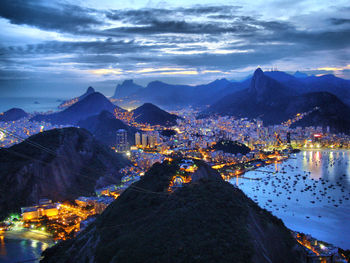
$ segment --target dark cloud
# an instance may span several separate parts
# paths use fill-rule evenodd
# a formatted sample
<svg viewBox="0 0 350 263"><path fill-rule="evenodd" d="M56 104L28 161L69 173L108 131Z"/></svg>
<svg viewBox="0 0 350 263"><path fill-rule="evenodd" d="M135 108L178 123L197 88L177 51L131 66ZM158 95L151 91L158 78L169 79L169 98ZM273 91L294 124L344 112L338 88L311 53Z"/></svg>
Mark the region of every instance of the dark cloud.
<svg viewBox="0 0 350 263"><path fill-rule="evenodd" d="M30 44L23 46L12 46L4 47L0 48L0 53L2 53L4 58L7 55L21 55L19 56L28 55L57 54L65 53L66 54L73 54L77 53L90 54L121 54L142 52L160 49L161 48L174 46L176 45L164 45L158 44L150 46L145 46L133 40L128 41L124 40L115 41L109 38L104 41L78 41L74 42L64 41L49 41L38 44Z"/></svg>
<svg viewBox="0 0 350 263"><path fill-rule="evenodd" d="M53 5L49 5L50 1L45 2L33 0L2 0L0 7L0 16L9 20L11 23L21 25L25 24L47 30L51 30L65 32L74 32L96 25L101 25L102 23L96 16L91 13L96 10L84 8L74 5L65 4Z"/></svg>
<svg viewBox="0 0 350 263"><path fill-rule="evenodd" d="M59 32L62 38L33 44L19 43L8 45L0 44L0 80L20 79L24 80L29 77L58 79L56 72L60 72L59 78L65 78L65 71L69 72L66 76L73 79L73 75L81 69L85 75L87 70L115 68L125 72L144 67L165 67L178 66L194 69L210 68L226 71L259 65L269 65L279 61L291 61L296 58L306 61L312 58L324 59L317 54L324 52L331 56L333 65L349 61L350 26L349 19L329 15L325 17L308 16L308 19L322 22L323 27L299 26L296 20L265 19L260 16L242 12L239 6L197 6L186 8L144 8L132 10L99 10L49 1L17 0L3 0L0 6L0 16L7 19L12 24L33 26L47 31ZM324 65L332 63L327 60ZM64 40L74 38L74 41Z"/></svg>
<svg viewBox="0 0 350 263"><path fill-rule="evenodd" d="M338 18L331 18L330 20L332 24L336 25L349 24L350 24L350 19Z"/></svg>

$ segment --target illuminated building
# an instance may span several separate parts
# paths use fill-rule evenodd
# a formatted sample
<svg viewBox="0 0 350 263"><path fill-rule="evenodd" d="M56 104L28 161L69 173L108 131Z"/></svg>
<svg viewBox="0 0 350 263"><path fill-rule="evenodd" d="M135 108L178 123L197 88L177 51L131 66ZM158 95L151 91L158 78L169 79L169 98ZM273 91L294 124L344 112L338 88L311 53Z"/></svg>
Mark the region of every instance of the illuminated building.
<svg viewBox="0 0 350 263"><path fill-rule="evenodd" d="M117 132L116 139L116 151L119 152L124 152L128 150L127 132L127 131L123 129L119 129Z"/></svg>
<svg viewBox="0 0 350 263"><path fill-rule="evenodd" d="M138 145L136 146L141 145L141 136L139 132L136 132L135 135L135 145Z"/></svg>
<svg viewBox="0 0 350 263"><path fill-rule="evenodd" d="M142 145L144 148L147 147L148 143L147 142L147 134L143 133L142 136Z"/></svg>

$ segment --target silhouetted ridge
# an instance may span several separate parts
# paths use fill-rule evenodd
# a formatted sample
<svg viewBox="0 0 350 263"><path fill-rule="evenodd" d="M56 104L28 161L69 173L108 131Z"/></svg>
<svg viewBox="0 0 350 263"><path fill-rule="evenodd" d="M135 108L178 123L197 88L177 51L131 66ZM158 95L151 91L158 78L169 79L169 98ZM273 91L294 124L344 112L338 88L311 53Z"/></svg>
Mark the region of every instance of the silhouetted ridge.
<svg viewBox="0 0 350 263"><path fill-rule="evenodd" d="M133 110L135 121L139 123L154 125L172 126L176 124L176 120L178 116L169 113L150 103L146 103L141 106L134 110Z"/></svg>
<svg viewBox="0 0 350 263"><path fill-rule="evenodd" d="M121 176L117 172L130 162L121 155L117 154L107 147L98 142L89 132L84 129L74 128L63 128L50 130L34 135L22 142L7 149L0 149L0 217L10 212L18 212L19 207L32 205L36 203L42 198L47 198L57 201L73 199L81 195L89 195L93 194L96 186L103 186L119 182ZM33 142L49 150L45 150L33 146L26 142Z"/></svg>
<svg viewBox="0 0 350 263"><path fill-rule="evenodd" d="M56 124L77 124L81 120L83 120L91 116L99 114L100 112L104 110L108 111L112 113L117 106L111 103L105 96L98 92L94 92L83 99L83 100L79 101L66 109L60 112L55 113L47 115L38 115L31 119L37 121L42 121L50 122Z"/></svg>
<svg viewBox="0 0 350 263"><path fill-rule="evenodd" d="M121 120L115 118L114 114L107 111L102 111L100 114L89 117L86 119L78 122L78 126L86 129L92 133L99 141L110 146L115 146L116 142L116 134L119 129L123 129L127 131L128 141L130 145L135 145L135 134L138 130L127 125Z"/></svg>
<svg viewBox="0 0 350 263"><path fill-rule="evenodd" d="M292 118L298 113L313 112L302 121L296 122L293 126L321 126L325 128L329 125L333 132L337 132L350 133L350 108L334 95L327 92L316 92L300 94L300 93L283 85L279 82L267 76L258 68L252 78L249 88L244 90L238 91L229 95L210 106L208 110L204 111L202 115L212 114L214 113L222 115L231 115L239 117L256 118L261 118L265 125L279 124ZM269 72L270 75L277 76L290 80L291 78L279 73Z"/></svg>
<svg viewBox="0 0 350 263"><path fill-rule="evenodd" d="M7 111L0 114L0 121L4 121L5 122L10 121L14 121L18 120L22 118L28 117L28 113L27 113L23 110L19 108L12 108Z"/></svg>
<svg viewBox="0 0 350 263"><path fill-rule="evenodd" d="M193 182L177 189L172 193L168 192L169 181L176 175L179 168L176 163L155 164L141 179L130 187L104 211L102 215L85 230L72 240L62 242L44 252L43 263L50 262L129 262L218 262L223 263L230 262L264 263L270 262L301 263L306 262L305 254L282 221L261 208L246 196L241 190L222 180L220 174L204 164L199 164L199 168L193 175Z"/></svg>

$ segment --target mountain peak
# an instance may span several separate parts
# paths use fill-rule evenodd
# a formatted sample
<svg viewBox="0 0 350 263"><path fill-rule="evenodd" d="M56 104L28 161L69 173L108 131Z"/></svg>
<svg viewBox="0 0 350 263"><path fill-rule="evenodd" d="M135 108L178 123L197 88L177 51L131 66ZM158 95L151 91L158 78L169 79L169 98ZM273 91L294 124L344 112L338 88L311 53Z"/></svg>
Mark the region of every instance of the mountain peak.
<svg viewBox="0 0 350 263"><path fill-rule="evenodd" d="M87 93L94 93L95 91L93 87L89 86L86 92Z"/></svg>
<svg viewBox="0 0 350 263"><path fill-rule="evenodd" d="M127 97L135 93L143 87L137 84L131 79L126 79L128 80L125 80L120 84L117 85L113 98L119 99L122 98Z"/></svg>
<svg viewBox="0 0 350 263"><path fill-rule="evenodd" d="M255 71L253 77L255 76L259 76L264 75L264 73L260 67L258 67Z"/></svg>
<svg viewBox="0 0 350 263"><path fill-rule="evenodd" d="M11 109L7 111L2 113L0 116L0 121L15 121L17 120L28 116L28 113L27 113L23 110L19 108L11 108Z"/></svg>

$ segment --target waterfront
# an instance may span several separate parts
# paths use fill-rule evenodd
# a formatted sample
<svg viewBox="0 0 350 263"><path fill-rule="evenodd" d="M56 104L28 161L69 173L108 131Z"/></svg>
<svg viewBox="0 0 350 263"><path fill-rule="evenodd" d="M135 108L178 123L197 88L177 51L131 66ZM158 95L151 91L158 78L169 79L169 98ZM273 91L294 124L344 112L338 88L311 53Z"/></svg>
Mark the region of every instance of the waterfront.
<svg viewBox="0 0 350 263"><path fill-rule="evenodd" d="M23 230L13 230L9 231L0 233L0 262L4 263L23 262L23 261L30 262L38 262L42 252L47 248L53 244L52 239L46 235L37 231Z"/></svg>
<svg viewBox="0 0 350 263"><path fill-rule="evenodd" d="M238 177L231 179L231 183L235 184L262 207L273 213L273 214L282 219L286 226L293 230L309 234L320 240L334 244L345 249L350 249L350 229L348 225L350 221L350 150L315 150L311 151L303 151L299 153L291 155L289 159L280 164L276 163L253 171L247 172L243 177L261 180L257 180L243 179Z"/></svg>

